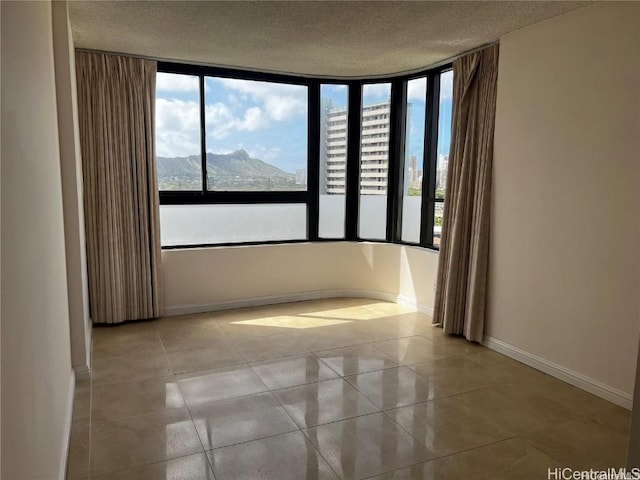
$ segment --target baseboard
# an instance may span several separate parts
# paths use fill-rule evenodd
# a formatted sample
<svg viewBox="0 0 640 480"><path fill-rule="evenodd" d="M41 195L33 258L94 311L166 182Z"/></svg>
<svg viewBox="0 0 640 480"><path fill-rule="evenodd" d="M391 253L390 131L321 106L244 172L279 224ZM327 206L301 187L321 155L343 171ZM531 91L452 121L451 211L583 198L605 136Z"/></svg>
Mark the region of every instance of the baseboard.
<svg viewBox="0 0 640 480"><path fill-rule="evenodd" d="M419 312L431 317L433 316L433 307L419 302L418 303L416 299L402 295L396 297L395 303L410 308L412 308Z"/></svg>
<svg viewBox="0 0 640 480"><path fill-rule="evenodd" d="M90 378L90 369L88 365L81 365L83 366L78 366L74 367L75 379L77 381L88 381Z"/></svg>
<svg viewBox="0 0 640 480"><path fill-rule="evenodd" d="M633 396L577 372L511 345L498 339L489 336L485 336L482 343L487 347L497 352L505 355L540 371L566 382L574 386L629 410L632 409Z"/></svg>
<svg viewBox="0 0 640 480"><path fill-rule="evenodd" d="M368 298L391 302L408 307L429 315L433 314L433 308L406 296L377 291L353 289L334 289L330 290L320 290L268 296L254 297L236 300L216 302L214 303L171 306L164 307L164 315L170 316L201 313L231 309L311 300L341 297Z"/></svg>
<svg viewBox="0 0 640 480"><path fill-rule="evenodd" d="M74 373L72 373L69 378L69 382L67 403L67 407L64 422L64 433L62 455L60 463L60 468L59 479L64 480L66 477L67 463L68 457L73 416L73 409L75 394L75 387L76 381Z"/></svg>

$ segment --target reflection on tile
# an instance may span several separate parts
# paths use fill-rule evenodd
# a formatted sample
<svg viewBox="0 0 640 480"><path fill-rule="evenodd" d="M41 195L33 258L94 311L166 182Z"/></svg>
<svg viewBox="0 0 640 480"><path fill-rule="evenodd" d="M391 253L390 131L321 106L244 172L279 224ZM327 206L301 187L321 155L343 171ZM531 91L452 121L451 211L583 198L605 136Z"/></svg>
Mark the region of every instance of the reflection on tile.
<svg viewBox="0 0 640 480"><path fill-rule="evenodd" d="M115 356L94 357L92 364L92 380L93 386L103 385L135 380L139 380L169 375L173 373L170 368L166 354L160 343L147 351L133 354L127 354Z"/></svg>
<svg viewBox="0 0 640 480"><path fill-rule="evenodd" d="M371 478L370 480L430 480L434 479L453 480L512 480L516 479L525 480L542 479L547 478L548 470L562 467L554 459L517 438L504 441L439 459L402 469L383 475Z"/></svg>
<svg viewBox="0 0 640 480"><path fill-rule="evenodd" d="M600 470L610 467L619 468L625 466L628 440L627 435L608 429L587 419L582 418L572 420L527 434L523 438L537 448L544 451L562 463L575 469L592 469Z"/></svg>
<svg viewBox="0 0 640 480"><path fill-rule="evenodd" d="M67 463L67 471L66 476L67 480L77 480L89 477L89 462L90 426L86 424L77 424L72 426L69 443L69 449Z"/></svg>
<svg viewBox="0 0 640 480"><path fill-rule="evenodd" d="M336 379L275 391L275 395L298 425L303 428L375 412L379 409L342 379Z"/></svg>
<svg viewBox="0 0 640 480"><path fill-rule="evenodd" d="M305 335L301 335L298 333L290 333L292 334L273 335L256 339L239 342L235 344L238 350L248 362L252 362L300 354L309 352L308 348L302 340Z"/></svg>
<svg viewBox="0 0 640 480"><path fill-rule="evenodd" d="M217 400L262 392L268 389L249 366L240 365L186 374L178 376L178 383L182 393L189 407L194 407Z"/></svg>
<svg viewBox="0 0 640 480"><path fill-rule="evenodd" d="M625 435L629 435L631 418L631 412L619 406L614 405L602 411L589 415L589 419L605 428Z"/></svg>
<svg viewBox="0 0 640 480"><path fill-rule="evenodd" d="M315 382L335 378L339 376L322 361L312 355L308 355L300 357L288 357L256 363L252 364L252 368L269 389L274 389L283 388Z"/></svg>
<svg viewBox="0 0 640 480"><path fill-rule="evenodd" d="M377 406L383 409L389 409L421 402L449 395L446 390L432 383L406 367L398 367L351 376L344 378Z"/></svg>
<svg viewBox="0 0 640 480"><path fill-rule="evenodd" d="M131 416L167 411L173 409L183 409L185 405L174 376L167 376L140 381L126 382L110 385L99 386L94 388L92 408L92 422L103 422Z"/></svg>
<svg viewBox="0 0 640 480"><path fill-rule="evenodd" d="M191 408L191 414L205 450L226 446L297 430L296 425L271 393L261 393L255 395L239 397L216 401L206 404L200 404L196 407Z"/></svg>
<svg viewBox="0 0 640 480"><path fill-rule="evenodd" d="M387 411L388 415L415 438L423 443L438 456L442 456L485 445L512 437L512 434L498 425L476 413L472 407L463 403L453 397L448 397Z"/></svg>
<svg viewBox="0 0 640 480"><path fill-rule="evenodd" d="M358 479L390 471L430 459L434 456L429 450L404 431L383 413L372 414L316 427L304 432L336 472L343 478Z"/></svg>
<svg viewBox="0 0 640 480"><path fill-rule="evenodd" d="M337 478L325 461L300 431L294 432L210 451L208 455L216 475L217 480L237 480L241 479L262 480L337 480Z"/></svg>
<svg viewBox="0 0 640 480"><path fill-rule="evenodd" d="M319 351L315 352L316 355L342 376L368 372L399 366L400 365L382 352L368 344L362 344L348 347Z"/></svg>
<svg viewBox="0 0 640 480"><path fill-rule="evenodd" d="M175 349L167 354L171 368L176 374L216 368L236 364L245 363L244 359L233 345L224 343L219 343L200 348L195 348Z"/></svg>
<svg viewBox="0 0 640 480"><path fill-rule="evenodd" d="M202 447L188 411L184 409L124 418L113 422L93 424L91 428L91 476L112 472L134 467L167 460L196 453L202 452Z"/></svg>
<svg viewBox="0 0 640 480"><path fill-rule="evenodd" d="M115 473L91 477L95 480L216 480L210 468L206 455L202 453L169 460L170 461L156 463L122 471Z"/></svg>
<svg viewBox="0 0 640 480"><path fill-rule="evenodd" d="M380 350L396 361L406 364L412 364L442 358L447 356L439 347L435 345L429 340L420 336L413 336L394 340L390 340L374 343L374 347Z"/></svg>
<svg viewBox="0 0 640 480"><path fill-rule="evenodd" d="M432 382L454 394L461 393L501 384L510 383L521 379L526 375L530 375L533 370L529 369L510 368L508 364L493 367L477 362L471 358L478 354L470 354L448 357L415 364L410 366L415 372L427 378Z"/></svg>

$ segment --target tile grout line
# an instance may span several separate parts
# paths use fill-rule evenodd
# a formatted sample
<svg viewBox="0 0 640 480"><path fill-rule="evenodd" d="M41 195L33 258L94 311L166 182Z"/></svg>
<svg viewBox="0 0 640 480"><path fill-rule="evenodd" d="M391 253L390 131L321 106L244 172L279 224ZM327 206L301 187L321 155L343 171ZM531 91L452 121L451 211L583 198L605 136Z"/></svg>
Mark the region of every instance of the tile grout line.
<svg viewBox="0 0 640 480"><path fill-rule="evenodd" d="M194 421L192 412L188 403L186 400L183 392L178 381L177 377L174 371L173 375L175 380L175 383L181 396L190 418L192 425L194 431L206 460L209 466L215 477L215 472L213 472L213 468L204 448L204 445L201 438ZM173 369L169 361L168 355L164 341L160 333L156 330L160 339L161 344L167 358L167 362L173 373Z"/></svg>

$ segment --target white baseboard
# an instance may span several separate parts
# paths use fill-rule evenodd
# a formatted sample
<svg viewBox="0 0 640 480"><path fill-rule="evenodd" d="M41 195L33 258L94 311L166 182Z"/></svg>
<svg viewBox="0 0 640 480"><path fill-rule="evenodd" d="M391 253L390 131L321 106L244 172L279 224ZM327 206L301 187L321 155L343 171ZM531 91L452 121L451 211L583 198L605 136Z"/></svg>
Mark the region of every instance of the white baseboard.
<svg viewBox="0 0 640 480"><path fill-rule="evenodd" d="M433 307L419 302L415 299L402 295L396 297L395 303L406 307L415 309L415 310L428 316L432 317L434 308Z"/></svg>
<svg viewBox="0 0 640 480"><path fill-rule="evenodd" d="M78 366L74 367L75 379L77 381L86 381L90 379L90 369L88 365L81 365L83 366Z"/></svg>
<svg viewBox="0 0 640 480"><path fill-rule="evenodd" d="M511 345L498 339L486 335L483 340L482 344L494 351L498 352L536 369L604 399L629 410L632 410L632 395L614 388L577 372Z"/></svg>
<svg viewBox="0 0 640 480"><path fill-rule="evenodd" d="M69 382L67 404L66 412L64 422L64 433L62 455L60 462L60 468L59 479L64 480L66 477L67 463L68 457L73 416L73 410L75 394L75 385L76 381L75 376L72 372L70 376Z"/></svg>
<svg viewBox="0 0 640 480"><path fill-rule="evenodd" d="M169 316L210 312L231 309L311 300L340 297L369 298L396 303L429 315L433 314L433 307L418 302L410 297L377 291L352 289L335 289L331 290L320 290L268 296L255 297L236 300L215 302L214 303L171 306L164 307L164 315Z"/></svg>

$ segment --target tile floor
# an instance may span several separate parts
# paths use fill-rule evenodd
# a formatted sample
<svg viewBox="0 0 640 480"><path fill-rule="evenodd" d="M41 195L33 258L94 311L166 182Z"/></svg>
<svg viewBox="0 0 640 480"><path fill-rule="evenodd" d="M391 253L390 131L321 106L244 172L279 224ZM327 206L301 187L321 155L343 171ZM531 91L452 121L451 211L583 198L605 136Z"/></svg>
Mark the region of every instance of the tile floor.
<svg viewBox="0 0 640 480"><path fill-rule="evenodd" d="M185 316L93 329L93 381L77 385L67 479L223 480L238 479L296 480L311 479L547 479L547 469L560 466L578 469L619 467L624 465L630 412L476 344L443 335L441 329L432 327L428 317L397 305L366 299L332 299Z"/></svg>

